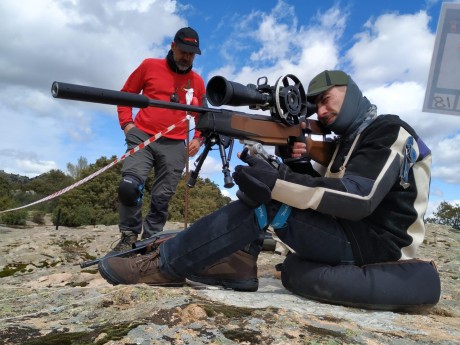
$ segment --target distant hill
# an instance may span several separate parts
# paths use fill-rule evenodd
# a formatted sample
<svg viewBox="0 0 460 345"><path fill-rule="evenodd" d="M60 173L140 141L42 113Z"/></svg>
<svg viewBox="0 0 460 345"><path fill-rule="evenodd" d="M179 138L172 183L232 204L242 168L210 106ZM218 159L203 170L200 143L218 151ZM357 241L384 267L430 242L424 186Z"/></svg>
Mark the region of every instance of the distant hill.
<svg viewBox="0 0 460 345"><path fill-rule="evenodd" d="M24 176L17 174L6 173L4 170L0 170L0 178L5 180L9 182L10 183L15 183L24 184L30 182L32 179L26 176Z"/></svg>

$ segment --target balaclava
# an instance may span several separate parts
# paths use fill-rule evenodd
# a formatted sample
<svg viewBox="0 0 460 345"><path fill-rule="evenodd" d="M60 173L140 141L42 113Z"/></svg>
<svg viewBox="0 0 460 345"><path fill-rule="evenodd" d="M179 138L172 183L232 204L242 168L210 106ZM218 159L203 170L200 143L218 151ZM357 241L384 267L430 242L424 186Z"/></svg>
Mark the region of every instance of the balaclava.
<svg viewBox="0 0 460 345"><path fill-rule="evenodd" d="M327 129L333 131L335 134L349 136L355 133L368 115L368 110L372 105L363 94L351 77L342 71L329 71L325 70L313 78L308 87L307 98L308 102L314 102L315 97L335 86L347 86L347 88L343 104L337 117L334 122L326 126Z"/></svg>

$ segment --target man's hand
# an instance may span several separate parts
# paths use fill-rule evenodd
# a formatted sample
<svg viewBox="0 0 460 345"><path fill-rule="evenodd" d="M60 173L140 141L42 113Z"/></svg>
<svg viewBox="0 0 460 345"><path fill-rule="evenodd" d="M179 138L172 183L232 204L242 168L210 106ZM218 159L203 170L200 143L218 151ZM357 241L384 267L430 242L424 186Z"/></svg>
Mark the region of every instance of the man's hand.
<svg viewBox="0 0 460 345"><path fill-rule="evenodd" d="M193 157L199 150L201 146L201 140L197 138L193 138L189 143L188 148L188 153L189 157Z"/></svg>
<svg viewBox="0 0 460 345"><path fill-rule="evenodd" d="M278 171L265 161L256 157L248 155L242 155L240 158L249 166L243 166L239 165L235 167L235 171L232 176L241 191L257 205L268 203L271 199L271 191L275 184L278 177Z"/></svg>
<svg viewBox="0 0 460 345"><path fill-rule="evenodd" d="M126 125L123 130L125 135L129 132L129 130L133 128L134 127L135 127L134 123L130 123Z"/></svg>
<svg viewBox="0 0 460 345"><path fill-rule="evenodd" d="M307 153L307 147L306 143L302 142L294 142L291 148L291 158L297 158L304 157Z"/></svg>
<svg viewBox="0 0 460 345"><path fill-rule="evenodd" d="M307 146L305 141L297 141L292 144L292 145L290 149L291 154L291 158L298 158L306 156L307 152ZM306 124L303 120L300 124L300 125L303 130L306 128Z"/></svg>

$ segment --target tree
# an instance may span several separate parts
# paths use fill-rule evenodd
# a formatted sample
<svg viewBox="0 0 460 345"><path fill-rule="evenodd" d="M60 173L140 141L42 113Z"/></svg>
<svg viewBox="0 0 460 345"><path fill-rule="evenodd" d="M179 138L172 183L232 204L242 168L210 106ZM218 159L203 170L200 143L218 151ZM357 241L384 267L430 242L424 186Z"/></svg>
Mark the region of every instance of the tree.
<svg viewBox="0 0 460 345"><path fill-rule="evenodd" d="M67 163L67 169L69 173L75 180L79 180L81 177L83 172L88 166L88 164L87 159L81 156L75 165L71 163Z"/></svg>
<svg viewBox="0 0 460 345"><path fill-rule="evenodd" d="M460 205L458 204L453 205L443 200L438 207L436 212L434 214L434 218L427 218L427 222L445 225L451 226L453 228L460 231Z"/></svg>
<svg viewBox="0 0 460 345"><path fill-rule="evenodd" d="M25 205L54 193L72 184L75 181L70 177L59 170L53 169L34 178L22 186L22 193L15 196L15 198L21 205ZM38 209L47 212L51 212L56 207L57 199L54 199L33 207L34 209Z"/></svg>
<svg viewBox="0 0 460 345"><path fill-rule="evenodd" d="M177 188L176 193L171 200L169 207L169 216L168 220L173 221L183 222L185 217L185 193L189 194L188 195L187 222L191 223L204 216L209 214L218 209L230 203L231 201L230 197L223 196L217 185L210 180L198 177L194 188L187 188L185 185L186 179L184 174Z"/></svg>
<svg viewBox="0 0 460 345"><path fill-rule="evenodd" d="M84 184L64 194L59 198L58 203L54 211L55 219L60 208L61 212L60 224L66 226L74 226L103 224L108 225L116 224L118 220L118 186L121 173L121 165L116 165ZM103 157L99 158L94 164L91 164L80 172L80 177L84 178L106 166L111 162L117 158L113 156L109 159Z"/></svg>

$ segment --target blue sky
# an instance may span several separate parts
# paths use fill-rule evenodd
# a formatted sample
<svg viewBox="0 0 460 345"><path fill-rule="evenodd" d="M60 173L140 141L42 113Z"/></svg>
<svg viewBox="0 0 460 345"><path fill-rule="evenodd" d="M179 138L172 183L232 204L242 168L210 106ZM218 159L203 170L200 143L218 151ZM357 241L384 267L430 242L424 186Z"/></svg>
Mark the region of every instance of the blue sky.
<svg viewBox="0 0 460 345"><path fill-rule="evenodd" d="M81 155L91 163L101 156L121 156L125 151L123 134L119 127L114 106L102 105L53 99L49 91L53 80L118 90L132 71L146 57L165 57L176 29L192 25L199 33L203 54L196 58L194 67L207 82L215 74L244 84L255 83L260 76L266 76L272 85L282 75L295 74L306 87L313 76L325 69L342 69L350 73L368 98L377 105L379 113L397 113L418 131L433 151L433 170L429 214L441 201L460 202L460 117L421 112L432 55L437 24L441 8L441 1L382 1L312 1L244 1L86 0L2 0L0 4L0 107L1 120L0 170L32 177L53 169L66 170L67 162L76 163ZM234 198L236 190L223 188L220 158L217 152L212 152L202 170L202 177L208 177L221 186L224 192ZM235 155L240 147L236 147L231 163L232 170L239 162ZM242 111L252 112L241 106Z"/></svg>

